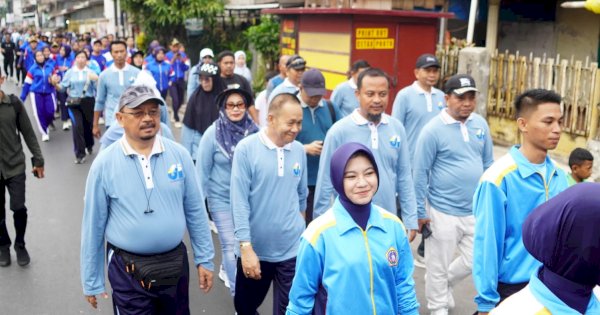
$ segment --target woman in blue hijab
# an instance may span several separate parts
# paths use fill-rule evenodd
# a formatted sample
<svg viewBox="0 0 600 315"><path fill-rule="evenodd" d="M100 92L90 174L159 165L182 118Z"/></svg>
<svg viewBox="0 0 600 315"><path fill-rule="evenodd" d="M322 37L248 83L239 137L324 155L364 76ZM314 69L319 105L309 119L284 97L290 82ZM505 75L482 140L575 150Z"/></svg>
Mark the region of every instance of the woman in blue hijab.
<svg viewBox="0 0 600 315"><path fill-rule="evenodd" d="M327 300L324 307L328 315L346 314L418 314L418 304L414 287L412 255L404 227L398 217L371 202L379 184L379 171L371 151L360 143L347 143L338 148L331 158L330 174L332 183L338 194L332 208L309 224L302 236L287 314L311 314L317 294L321 303L322 290L327 294Z"/></svg>
<svg viewBox="0 0 600 315"><path fill-rule="evenodd" d="M543 264L531 277L528 286L506 300L490 313L494 315L513 314L531 315L535 314L552 315L589 314L600 314L599 291L593 292L600 283L600 184L592 183L582 183L573 186L536 208L528 217L523 226L523 242L526 249Z"/></svg>
<svg viewBox="0 0 600 315"><path fill-rule="evenodd" d="M216 97L216 102L219 106L218 117L203 134L197 152L196 166L203 192L207 199L209 211L218 231L218 235L221 246L222 257L222 271L218 273L224 280L233 297L235 291L236 267L234 228L230 198L230 185L232 161L236 145L244 138L258 131L258 127L249 116L247 109L253 102L251 95L244 90L238 89L230 89L222 92ZM227 276L222 276L223 272Z"/></svg>

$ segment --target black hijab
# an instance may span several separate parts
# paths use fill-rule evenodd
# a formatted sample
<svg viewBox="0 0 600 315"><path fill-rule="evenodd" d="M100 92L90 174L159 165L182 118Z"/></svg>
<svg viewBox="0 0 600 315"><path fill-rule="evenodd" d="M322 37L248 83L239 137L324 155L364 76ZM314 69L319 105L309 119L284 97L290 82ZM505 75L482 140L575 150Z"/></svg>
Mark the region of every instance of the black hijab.
<svg viewBox="0 0 600 315"><path fill-rule="evenodd" d="M201 85L192 93L188 102L183 122L187 127L195 130L203 134L219 116L219 106L216 101L217 96L225 89L225 85L220 77L219 67L214 63L211 62L207 63L203 63L197 75L211 76L213 84L212 91L204 91Z"/></svg>

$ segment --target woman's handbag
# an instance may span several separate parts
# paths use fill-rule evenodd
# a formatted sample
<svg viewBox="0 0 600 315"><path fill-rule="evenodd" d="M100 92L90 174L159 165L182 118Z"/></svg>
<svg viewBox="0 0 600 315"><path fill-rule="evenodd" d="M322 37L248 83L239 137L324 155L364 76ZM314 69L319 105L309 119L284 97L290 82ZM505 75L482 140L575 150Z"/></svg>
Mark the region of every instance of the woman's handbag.
<svg viewBox="0 0 600 315"><path fill-rule="evenodd" d="M66 106L77 106L81 105L82 98L84 98L87 90L89 86L90 82L89 78L86 78L86 81L84 85L83 90L82 97L74 97L68 96L65 103Z"/></svg>

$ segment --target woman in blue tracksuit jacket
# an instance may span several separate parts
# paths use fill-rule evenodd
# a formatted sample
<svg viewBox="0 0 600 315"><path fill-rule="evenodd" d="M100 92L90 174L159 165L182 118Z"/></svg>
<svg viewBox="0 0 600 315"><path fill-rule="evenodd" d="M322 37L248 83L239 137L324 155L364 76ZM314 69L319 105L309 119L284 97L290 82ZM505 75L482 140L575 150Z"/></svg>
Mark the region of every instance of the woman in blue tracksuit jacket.
<svg viewBox="0 0 600 315"><path fill-rule="evenodd" d="M164 47L158 46L153 51L154 61L147 64L146 68L152 75L156 82L156 86L160 93L163 99L166 99L167 94L170 86L175 79L174 72L170 63L165 60L165 51L166 51Z"/></svg>
<svg viewBox="0 0 600 315"><path fill-rule="evenodd" d="M598 287L600 283L600 238L597 230L600 225L600 185L595 183L582 183L573 186L536 208L526 219L522 227L523 243L528 252L543 264L531 276L529 283L525 288L511 296L490 312L491 315L510 315L514 314L531 315L555 315L600 314L600 297Z"/></svg>
<svg viewBox="0 0 600 315"><path fill-rule="evenodd" d="M326 315L345 314L418 314L419 305L417 301L412 275L413 271L413 263L411 251L404 227L399 218L393 214L371 203L373 197L378 188L379 172L374 158L370 150L362 144L350 142L343 145L332 155L330 173L332 183L339 195L332 208L311 223L301 237L301 242L296 264L296 272L290 293L287 315L310 314L315 306L320 311L323 306L315 303L315 299L318 294L320 303L323 290L327 294Z"/></svg>
<svg viewBox="0 0 600 315"><path fill-rule="evenodd" d="M24 103L28 95L30 95L34 111L33 112L39 130L42 135L42 141L49 141L49 128L54 118L54 113L56 109L55 89L51 81L51 77L58 72L53 63L46 61L41 50L35 51L35 62L28 71L26 77L24 85L21 94L20 98Z"/></svg>
<svg viewBox="0 0 600 315"><path fill-rule="evenodd" d="M58 69L58 74L62 79L68 69L70 69L73 64L74 60L74 56L72 53L72 48L68 45L62 45L56 58L56 62ZM67 93L64 91L57 91L56 97L60 112L61 116L61 121L65 122L69 119L69 115L66 106ZM65 125L62 129L67 129Z"/></svg>

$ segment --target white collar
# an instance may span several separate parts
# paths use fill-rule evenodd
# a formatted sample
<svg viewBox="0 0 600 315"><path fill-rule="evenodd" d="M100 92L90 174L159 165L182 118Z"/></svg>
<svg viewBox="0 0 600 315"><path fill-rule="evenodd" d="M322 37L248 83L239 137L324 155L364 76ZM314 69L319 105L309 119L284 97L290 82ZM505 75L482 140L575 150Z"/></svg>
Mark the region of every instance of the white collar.
<svg viewBox="0 0 600 315"><path fill-rule="evenodd" d="M445 109L441 111L440 116L444 124L448 125L452 124L456 124L456 123L460 124L461 122L455 119L449 114L448 115L447 109ZM467 120L468 121L473 119L473 113L471 113Z"/></svg>
<svg viewBox="0 0 600 315"><path fill-rule="evenodd" d="M365 125L371 122L369 121L359 113L359 109L357 107L350 115L352 120L358 125ZM389 120L387 114L383 113L382 114L382 118L381 116L380 124L388 124Z"/></svg>
<svg viewBox="0 0 600 315"><path fill-rule="evenodd" d="M139 156L140 154L131 147L126 138L125 134L124 133L120 140L121 147L123 151L124 155L128 156L133 155ZM161 136L157 133L154 140L153 146L151 152L149 156L153 156L153 155L161 153L165 151Z"/></svg>
<svg viewBox="0 0 600 315"><path fill-rule="evenodd" d="M320 100L318 105L313 108L311 107L303 101L299 93L298 92L297 97L300 102L302 108L308 108L312 110L314 110L319 107L323 107L324 105L324 99L322 99Z"/></svg>
<svg viewBox="0 0 600 315"><path fill-rule="evenodd" d="M422 94L436 94L436 90L433 86L431 89L431 92L428 92L423 89L418 83L417 81L414 81L412 85L413 88L416 89L417 93Z"/></svg>
<svg viewBox="0 0 600 315"><path fill-rule="evenodd" d="M347 81L349 85L352 89L357 90L357 85L352 76L348 81Z"/></svg>
<svg viewBox="0 0 600 315"><path fill-rule="evenodd" d="M282 84L285 86L290 87L299 88L291 82L287 77L283 82Z"/></svg>
<svg viewBox="0 0 600 315"><path fill-rule="evenodd" d="M129 69L130 65L126 63L124 67L122 69L118 69L114 63L109 67L114 71L127 71Z"/></svg>
<svg viewBox="0 0 600 315"><path fill-rule="evenodd" d="M264 145L269 149L272 150L277 149L281 149L281 147L279 147L271 141L271 140L267 135L267 127L259 132L259 138ZM289 143L285 145L284 144L283 149L290 151L292 145L293 144Z"/></svg>

